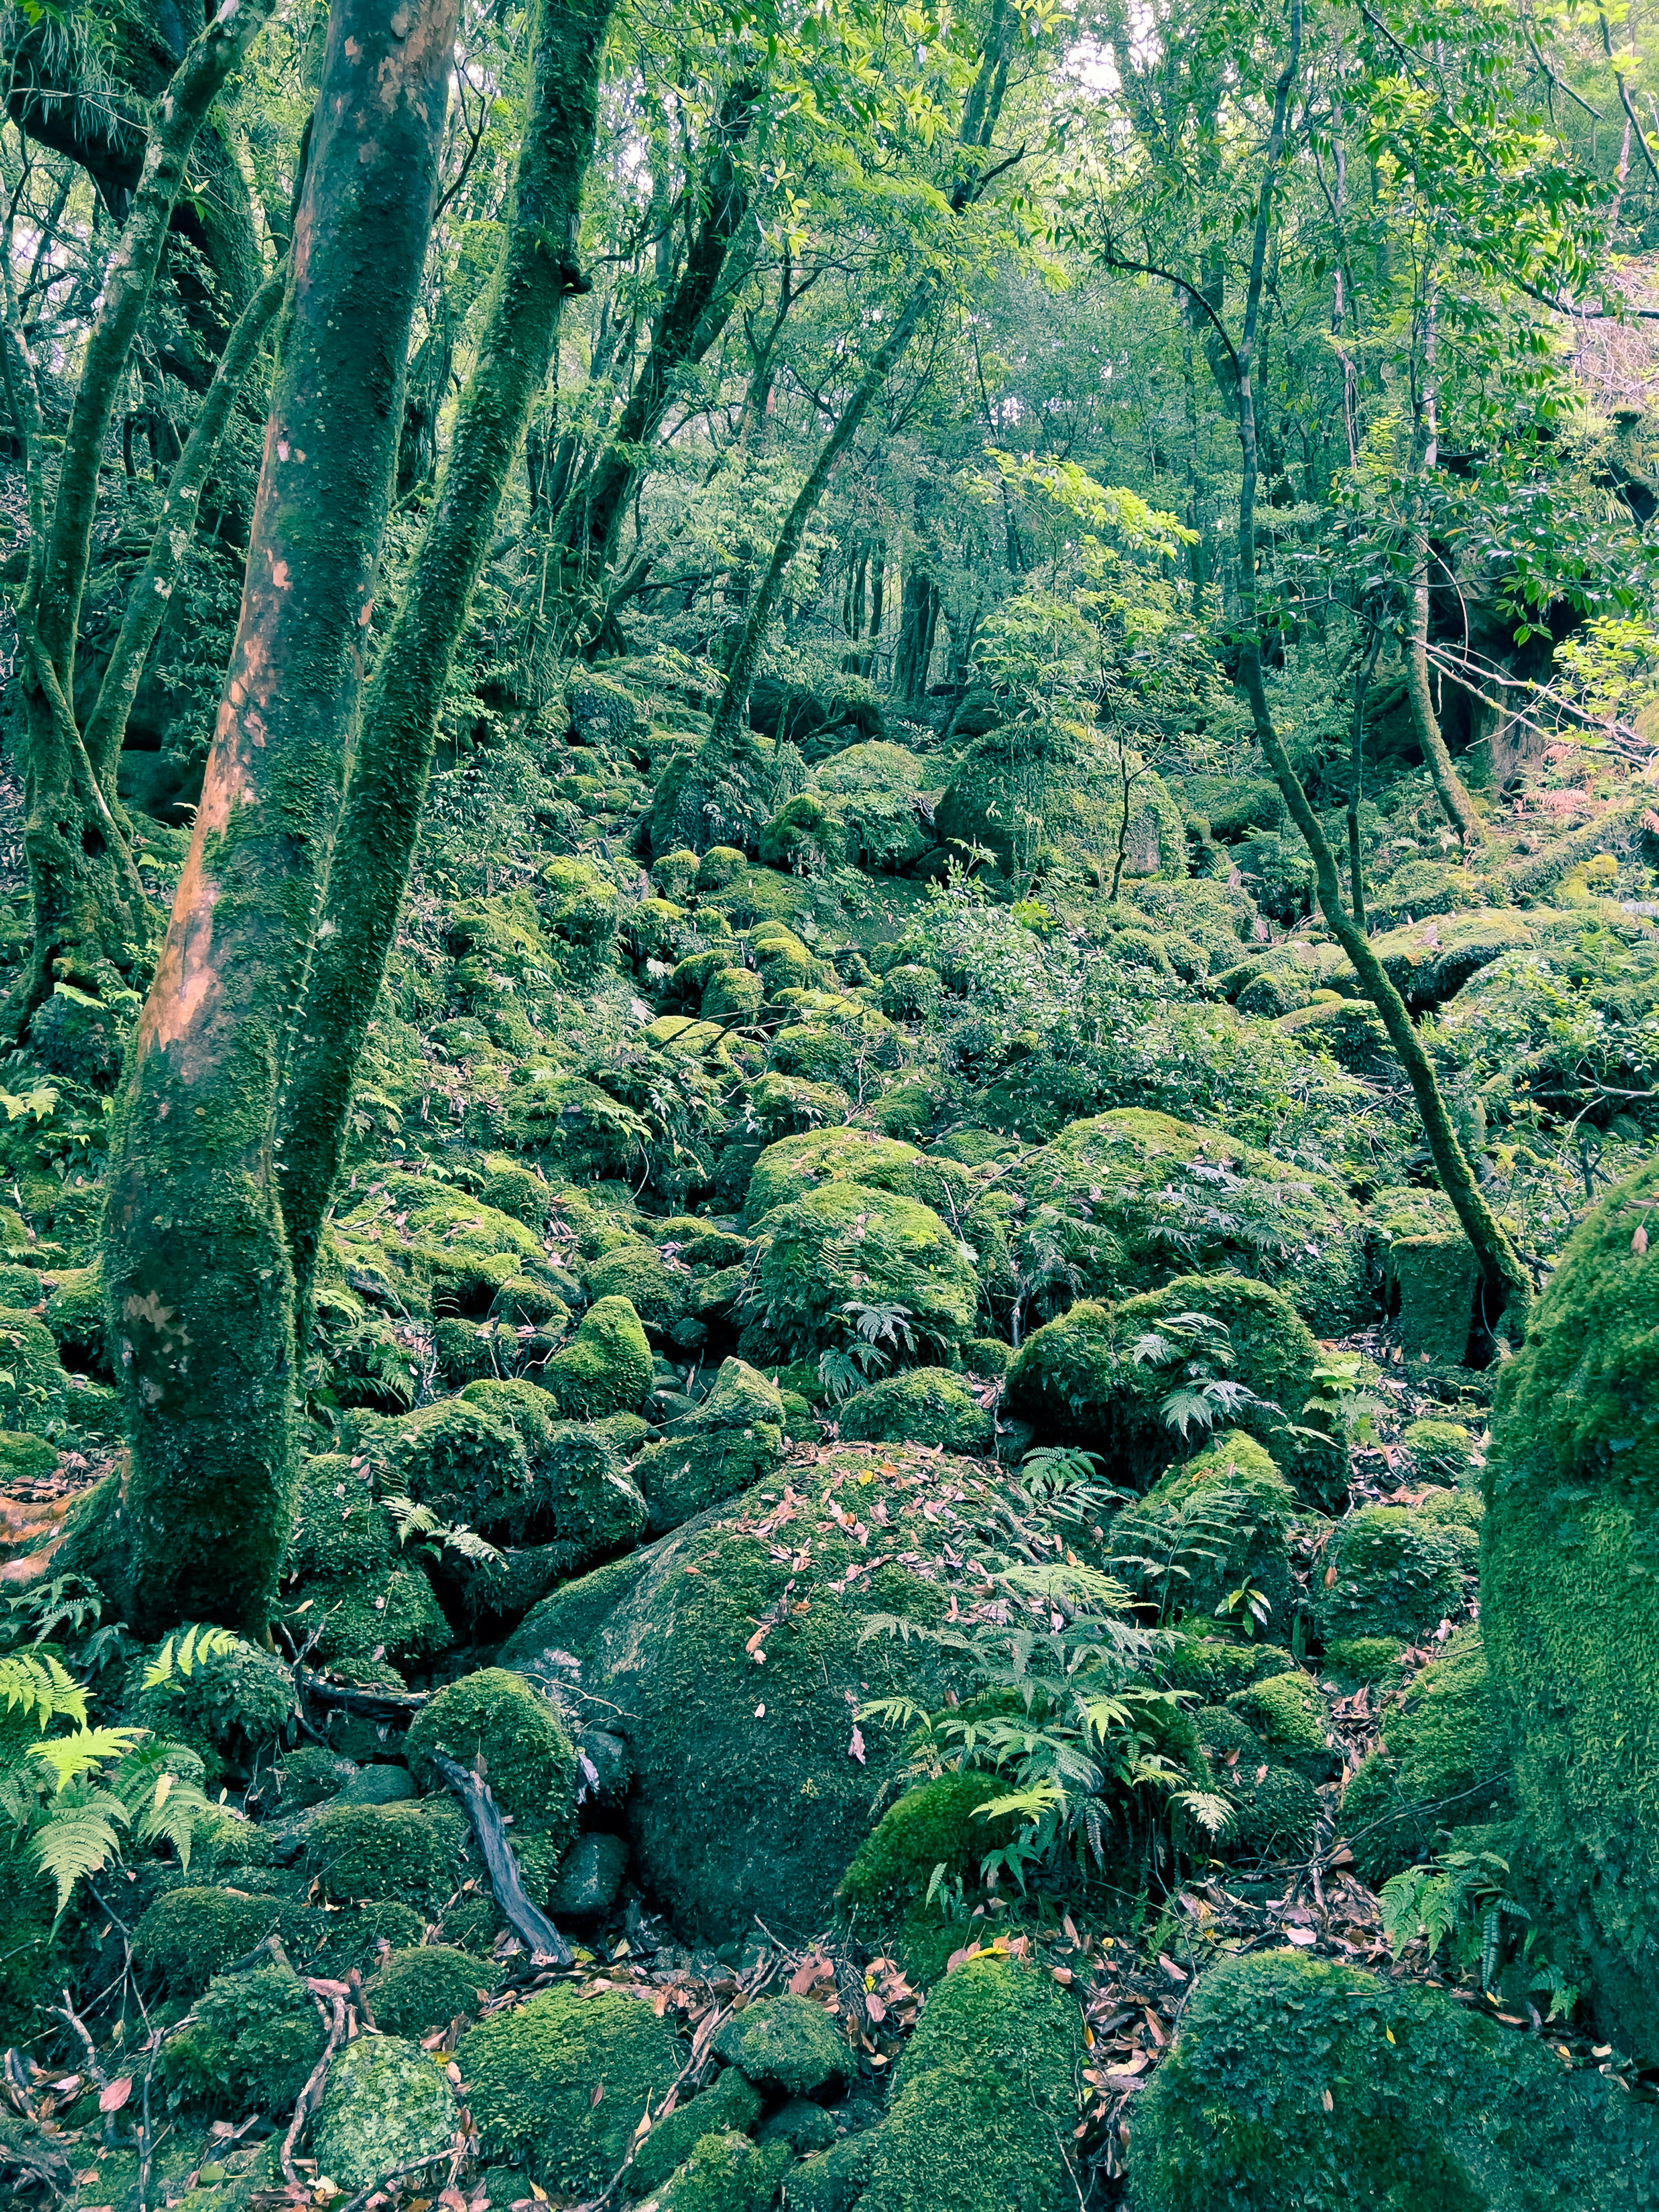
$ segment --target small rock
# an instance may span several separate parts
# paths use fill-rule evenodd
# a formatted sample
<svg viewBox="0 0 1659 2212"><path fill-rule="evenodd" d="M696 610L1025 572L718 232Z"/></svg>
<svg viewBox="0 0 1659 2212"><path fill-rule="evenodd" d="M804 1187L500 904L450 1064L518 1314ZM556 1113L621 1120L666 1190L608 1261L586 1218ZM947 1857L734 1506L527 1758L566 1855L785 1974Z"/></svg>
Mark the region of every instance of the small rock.
<svg viewBox="0 0 1659 2212"><path fill-rule="evenodd" d="M382 2176L424 2157L437 2157L447 2148L457 2124L457 2102L446 2076L417 2045L388 2035L350 2042L337 2054L330 2069L312 2139L319 2169L349 2192L368 2186Z"/></svg>
<svg viewBox="0 0 1659 2212"><path fill-rule="evenodd" d="M787 1993L759 2001L726 2023L713 2041L715 2054L738 2067L757 2088L788 2098L832 2097L842 2092L853 2068L848 2046L822 2007L807 1998Z"/></svg>
<svg viewBox="0 0 1659 2212"><path fill-rule="evenodd" d="M549 1904L555 1920L597 1918L608 1911L617 1897L628 1863L628 1847L625 1839L611 1834L591 1833L580 1835L562 1860Z"/></svg>

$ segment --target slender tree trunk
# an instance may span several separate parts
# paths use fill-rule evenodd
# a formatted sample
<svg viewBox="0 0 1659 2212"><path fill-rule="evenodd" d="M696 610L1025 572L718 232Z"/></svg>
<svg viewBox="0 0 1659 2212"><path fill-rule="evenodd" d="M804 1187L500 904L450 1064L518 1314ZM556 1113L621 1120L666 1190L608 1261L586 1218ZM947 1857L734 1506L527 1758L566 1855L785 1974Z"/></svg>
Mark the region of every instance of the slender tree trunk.
<svg viewBox="0 0 1659 2212"><path fill-rule="evenodd" d="M106 1299L126 1391L131 1452L122 1515L130 1573L126 1616L141 1632L197 1615L261 1632L292 1516L295 1373L292 1279L275 1170L277 1102L324 890L362 693L362 659L401 421L407 337L429 235L452 58L457 0L335 0L292 252L291 312L266 434L240 623L192 841L160 962L133 1042L111 1155L105 1233Z"/></svg>
<svg viewBox="0 0 1659 2212"><path fill-rule="evenodd" d="M132 586L114 647L83 736L88 759L109 799L114 799L116 772L129 712L138 690L147 655L161 627L174 584L191 550L201 495L213 471L228 419L285 295L288 270L284 261L256 292L232 331L212 384L204 399L162 503L161 520L143 568Z"/></svg>
<svg viewBox="0 0 1659 2212"><path fill-rule="evenodd" d="M19 612L27 731L26 847L33 907L33 944L28 977L7 1013L14 1033L61 980L97 994L109 991L143 958L151 938L151 910L137 874L124 828L101 788L73 716L76 640L91 544L104 444L123 390L131 349L151 291L191 150L211 104L269 15L273 0L246 0L212 19L193 41L155 106L142 169L120 240L108 265L67 429L56 498L44 541L32 540L30 579ZM38 442L39 408L32 364L20 354L23 337L9 305L8 380L13 410L27 449ZM30 460L31 480L39 476L39 452Z"/></svg>
<svg viewBox="0 0 1659 2212"><path fill-rule="evenodd" d="M372 684L331 876L327 926L319 937L282 1115L282 1196L304 1329L321 1229L343 1146L351 1091L411 865L446 684L515 453L550 370L563 298L570 291L582 183L592 153L605 43L614 0L546 0L535 28L527 115L495 293L459 415L450 458L404 596Z"/></svg>
<svg viewBox="0 0 1659 2212"><path fill-rule="evenodd" d="M1466 848L1483 845L1486 833L1453 763L1434 707L1427 653L1430 611L1430 549L1425 511L1427 478L1437 462L1437 396L1436 389L1436 319L1432 299L1427 309L1423 384L1413 438L1414 453L1407 493L1410 512L1412 568L1407 586L1408 618L1407 645L1407 690L1414 728L1443 813Z"/></svg>
<svg viewBox="0 0 1659 2212"><path fill-rule="evenodd" d="M1523 1328L1533 1288L1508 1237L1481 1193L1445 1107L1434 1069L1402 1000L1366 937L1345 910L1335 859L1275 726L1266 692L1261 659L1254 514L1259 467L1254 401L1253 359L1267 235L1285 141L1288 101L1300 62L1303 0L1291 0L1291 54L1276 88L1273 118L1258 210L1249 290L1237 356L1242 477L1238 532L1240 683L1249 702L1258 741L1313 861L1321 910L1382 1019L1412 1087L1435 1167L1482 1269L1486 1326L1517 1334Z"/></svg>
<svg viewBox="0 0 1659 2212"><path fill-rule="evenodd" d="M1350 866L1350 897L1354 924L1363 933L1368 928L1364 895L1360 813L1364 788L1364 700L1380 647L1380 636L1374 629L1363 663L1356 673L1351 742L1351 775L1346 819Z"/></svg>

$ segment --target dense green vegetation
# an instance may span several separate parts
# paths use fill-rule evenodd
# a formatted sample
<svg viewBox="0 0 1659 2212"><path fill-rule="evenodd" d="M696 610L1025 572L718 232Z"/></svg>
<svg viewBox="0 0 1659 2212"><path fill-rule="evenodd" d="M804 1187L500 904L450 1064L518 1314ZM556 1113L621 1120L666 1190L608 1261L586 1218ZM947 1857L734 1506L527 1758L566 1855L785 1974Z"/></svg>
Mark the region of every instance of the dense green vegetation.
<svg viewBox="0 0 1659 2212"><path fill-rule="evenodd" d="M1149 8L241 0L196 24L143 0L7 13L0 293L0 2190L40 2211L575 2212L1613 2212L1659 2201L1653 1209L1659 1202L1658 78L1637 9L1164 0Z"/></svg>

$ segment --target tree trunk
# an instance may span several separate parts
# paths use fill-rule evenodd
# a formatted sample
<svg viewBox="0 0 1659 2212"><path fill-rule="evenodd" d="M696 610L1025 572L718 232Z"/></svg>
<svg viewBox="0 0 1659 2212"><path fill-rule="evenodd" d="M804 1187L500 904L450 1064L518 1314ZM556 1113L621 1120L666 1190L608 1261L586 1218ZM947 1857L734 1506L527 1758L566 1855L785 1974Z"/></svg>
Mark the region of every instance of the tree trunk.
<svg viewBox="0 0 1659 2212"><path fill-rule="evenodd" d="M490 540L513 458L550 369L563 297L569 292L581 189L593 146L604 48L613 0L546 0L533 40L529 105L495 295L458 417L449 462L401 606L374 675L331 877L327 928L320 933L283 1114L283 1199L303 1327L319 1237L343 1148L351 1091L412 860L440 711L454 651Z"/></svg>
<svg viewBox="0 0 1659 2212"><path fill-rule="evenodd" d="M71 411L49 531L31 539L30 578L19 613L28 738L24 842L33 902L33 945L28 977L8 1012L15 1030L63 980L103 994L128 974L150 942L150 912L121 825L101 789L73 718L76 643L97 501L99 470L135 336L148 302L191 149L210 105L262 27L273 0L248 0L233 14L212 20L190 47L158 105L126 224L108 268ZM14 415L28 450L38 426L38 397L10 306L8 270L8 380ZM38 487L39 455L30 453L31 501Z"/></svg>
<svg viewBox="0 0 1659 2212"><path fill-rule="evenodd" d="M1480 1264L1485 1293L1484 1323L1494 1333L1501 1319L1508 1334L1523 1332L1533 1288L1505 1231L1480 1191L1442 1097L1435 1072L1401 998L1364 934L1345 909L1335 860L1273 722L1261 672L1254 514L1259 467L1254 402L1254 345L1261 301L1267 231L1285 143L1286 108L1301 56L1302 0L1291 0L1290 58L1278 84L1265 173L1259 203L1249 289L1237 354L1238 421L1243 465L1238 525L1239 681L1249 704L1258 741L1314 863L1319 902L1328 925L1354 967L1361 986L1376 1008L1410 1082L1437 1174Z"/></svg>
<svg viewBox="0 0 1659 2212"><path fill-rule="evenodd" d="M457 0L335 0L292 253L291 313L266 436L238 632L191 847L156 974L136 1034L112 1148L104 1241L106 1310L125 1384L131 1452L122 1516L130 1572L126 1616L141 1634L195 1615L261 1632L292 1517L295 1370L292 1283L275 1170L277 1100L324 890L361 696L363 652L401 420L407 337L431 226Z"/></svg>
<svg viewBox="0 0 1659 2212"><path fill-rule="evenodd" d="M1407 646L1407 691L1415 732L1443 813L1467 848L1485 843L1485 830L1451 759L1434 706L1427 653L1430 609L1430 547L1424 510L1426 478L1437 463L1437 399L1434 382L1436 369L1436 323L1432 299L1427 311L1423 389L1419 402L1413 466L1407 492L1412 516L1410 541L1413 566L1407 586L1408 615Z"/></svg>

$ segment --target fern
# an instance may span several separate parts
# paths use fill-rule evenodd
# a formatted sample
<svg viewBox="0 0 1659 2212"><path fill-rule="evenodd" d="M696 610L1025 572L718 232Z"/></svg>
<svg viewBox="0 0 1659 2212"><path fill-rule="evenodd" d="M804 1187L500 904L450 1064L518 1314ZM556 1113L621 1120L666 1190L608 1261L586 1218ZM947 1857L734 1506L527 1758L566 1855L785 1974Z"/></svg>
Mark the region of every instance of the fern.
<svg viewBox="0 0 1659 2212"><path fill-rule="evenodd" d="M81 1729L72 1735L46 1740L29 1746L29 1757L50 1769L60 1792L82 1777L110 1760L125 1759L143 1739L144 1731L131 1728Z"/></svg>
<svg viewBox="0 0 1659 2212"><path fill-rule="evenodd" d="M34 1865L54 1880L58 1893L57 1918L61 1919L78 1881L84 1875L99 1872L120 1853L117 1826L125 1826L131 1819L126 1807L112 1791L75 1784L68 1798L61 1798L30 1844L29 1856Z"/></svg>
<svg viewBox="0 0 1659 2212"><path fill-rule="evenodd" d="M27 1653L0 1656L0 1693L9 1713L21 1708L26 1719L33 1718L42 1730L58 1720L68 1719L83 1728L87 1720L86 1693L52 1654Z"/></svg>
<svg viewBox="0 0 1659 2212"><path fill-rule="evenodd" d="M466 1525L441 1522L430 1507L398 1494L384 1501L397 1528L400 1547L406 1546L411 1536L425 1540L422 1547L434 1559L446 1550L480 1565L502 1565L504 1553Z"/></svg>
<svg viewBox="0 0 1659 2212"><path fill-rule="evenodd" d="M195 1667L213 1659L229 1656L241 1641L231 1630L191 1625L179 1640L170 1634L164 1641L153 1661L146 1668L142 1686L149 1690L173 1683L174 1674L188 1680Z"/></svg>

